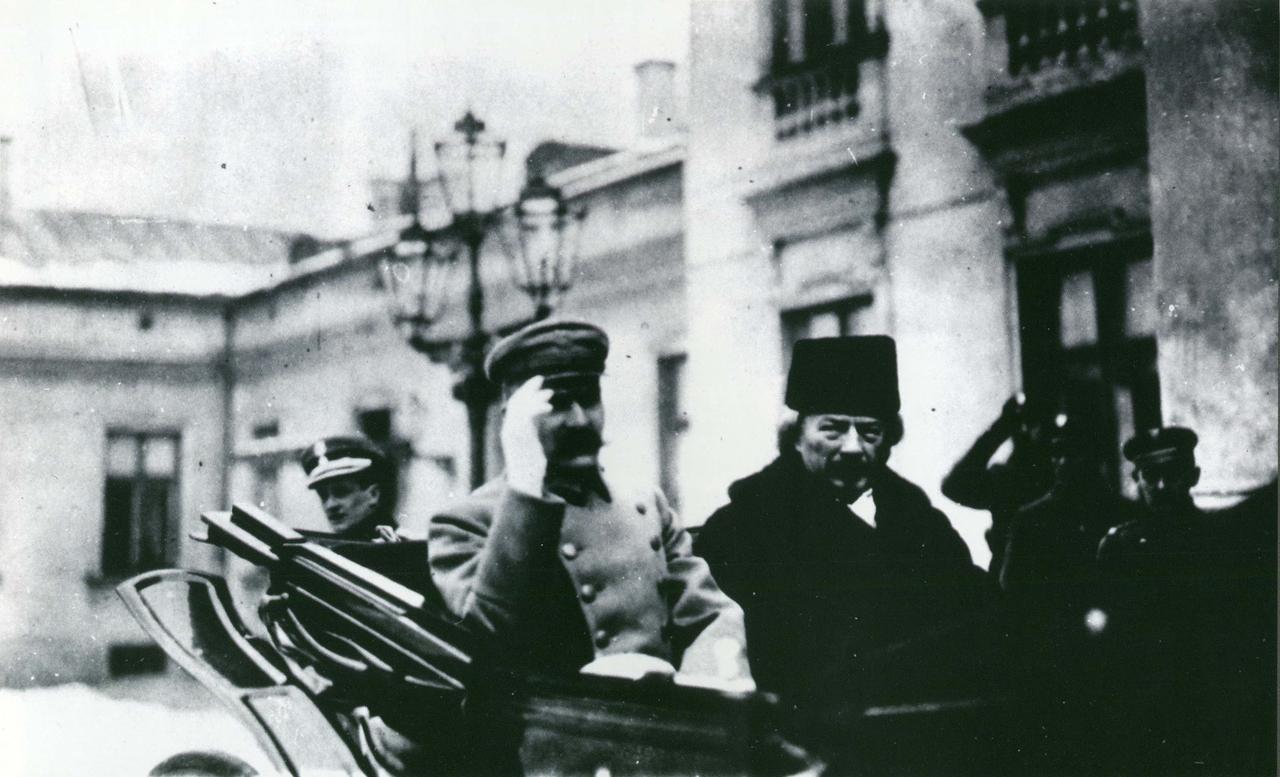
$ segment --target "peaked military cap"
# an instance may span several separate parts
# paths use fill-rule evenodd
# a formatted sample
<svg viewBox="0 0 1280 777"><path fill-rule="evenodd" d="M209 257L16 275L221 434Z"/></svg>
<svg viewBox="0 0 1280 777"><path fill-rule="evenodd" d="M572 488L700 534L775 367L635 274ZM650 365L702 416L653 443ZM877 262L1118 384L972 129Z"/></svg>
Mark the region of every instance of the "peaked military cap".
<svg viewBox="0 0 1280 777"><path fill-rule="evenodd" d="M503 384L520 383L538 374L547 377L598 376L603 373L610 343L605 332L595 325L581 320L540 320L504 338L495 345L485 360L485 373L494 383Z"/></svg>
<svg viewBox="0 0 1280 777"><path fill-rule="evenodd" d="M358 436L335 436L321 439L305 450L301 458L301 464L308 477L307 486L312 489L321 482L334 478L370 471L374 474L381 474L387 464L386 454L369 439Z"/></svg>
<svg viewBox="0 0 1280 777"><path fill-rule="evenodd" d="M1194 459L1193 451L1198 441L1197 435L1191 429L1175 426L1149 429L1139 433L1124 443L1122 451L1125 458L1137 466L1179 458Z"/></svg>
<svg viewBox="0 0 1280 777"><path fill-rule="evenodd" d="M801 413L836 413L848 415L892 416L898 413L900 406L895 342L890 336L874 335L808 339L799 340L794 347L788 378L785 400L787 406Z"/></svg>

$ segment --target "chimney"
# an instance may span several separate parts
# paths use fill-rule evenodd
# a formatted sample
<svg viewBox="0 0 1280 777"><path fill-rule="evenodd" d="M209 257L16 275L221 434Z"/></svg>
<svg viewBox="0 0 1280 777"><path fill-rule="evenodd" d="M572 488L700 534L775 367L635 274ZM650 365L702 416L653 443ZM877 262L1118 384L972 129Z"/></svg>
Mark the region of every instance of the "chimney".
<svg viewBox="0 0 1280 777"><path fill-rule="evenodd" d="M639 129L640 138L659 137L669 135L682 129L676 110L675 81L675 63L663 60L647 60L636 64Z"/></svg>

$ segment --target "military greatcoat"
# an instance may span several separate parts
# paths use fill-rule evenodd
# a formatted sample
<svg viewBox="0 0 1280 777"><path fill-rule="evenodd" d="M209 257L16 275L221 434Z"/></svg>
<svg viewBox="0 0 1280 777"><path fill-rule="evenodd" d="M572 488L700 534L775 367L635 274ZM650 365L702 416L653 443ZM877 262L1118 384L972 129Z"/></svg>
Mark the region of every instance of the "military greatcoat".
<svg viewBox="0 0 1280 777"><path fill-rule="evenodd" d="M685 673L732 679L748 677L742 609L718 589L704 561L692 554L690 537L657 489L631 489L603 483L572 504L554 497L536 498L511 489L500 477L431 519L428 547L432 578L450 609L494 651L494 659L525 670L574 671L599 656L621 653L645 653L668 661Z"/></svg>

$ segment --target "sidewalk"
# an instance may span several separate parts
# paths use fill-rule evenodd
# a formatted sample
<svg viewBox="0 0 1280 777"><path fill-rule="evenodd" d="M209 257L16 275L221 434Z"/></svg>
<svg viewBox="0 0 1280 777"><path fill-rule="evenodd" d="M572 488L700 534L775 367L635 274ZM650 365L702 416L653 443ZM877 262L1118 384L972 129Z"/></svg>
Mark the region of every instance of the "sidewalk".
<svg viewBox="0 0 1280 777"><path fill-rule="evenodd" d="M77 684L18 690L0 688L0 774L16 777L83 777L87 775L144 777L158 762L175 753L188 750L217 750L237 755L265 775L274 774L251 734L202 687L177 672L158 677L113 682L97 688Z"/></svg>

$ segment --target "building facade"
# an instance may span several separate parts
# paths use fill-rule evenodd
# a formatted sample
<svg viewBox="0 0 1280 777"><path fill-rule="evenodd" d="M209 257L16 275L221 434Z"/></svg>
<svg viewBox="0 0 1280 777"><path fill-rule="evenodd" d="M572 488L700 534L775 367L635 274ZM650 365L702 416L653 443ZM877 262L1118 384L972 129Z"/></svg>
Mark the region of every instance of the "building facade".
<svg viewBox="0 0 1280 777"><path fill-rule="evenodd" d="M939 480L1014 391L1024 390L1089 421L1113 485L1132 495L1118 446L1132 431L1164 422L1190 425L1200 434L1203 477L1197 496L1207 505L1227 503L1276 477L1276 140L1275 38L1264 31L1275 11L1227 3L1210 12L1193 4L805 0L694 1L686 191L690 413L689 438L705 468L686 475L690 513L703 516L724 499L725 486L771 458L789 346L797 336L884 332L897 339L906 435L891 464L940 500L981 564L988 555L981 536L989 518L940 499Z"/></svg>
<svg viewBox="0 0 1280 777"><path fill-rule="evenodd" d="M412 217L387 216L373 235L328 248L309 236L95 215L18 212L10 214L0 275L0 358L5 364L0 420L15 436L0 458L7 482L0 503L0 686L25 686L165 671L165 661L124 610L112 588L126 577L149 569L177 566L226 572L248 615L265 580L245 565L191 539L202 512L251 501L296 527L324 529L324 515L297 462L301 450L322 436L360 432L384 444L400 464L397 514L406 532L423 535L431 513L470 490L466 409L452 397L456 377L447 349L439 363L413 350L393 323L383 261ZM613 344L602 391L609 411L605 465L657 481L673 478L678 423L669 389L683 336L682 140L660 124L631 149L619 151L548 144L531 160L576 208L586 208L572 287L557 313L592 319L609 330ZM512 284L510 248L497 228L485 241L481 262L488 331L508 331L533 316L534 303ZM451 302L430 335L443 342L466 335L465 274L456 272L445 295ZM489 425L488 471L501 471L496 406Z"/></svg>
<svg viewBox="0 0 1280 777"><path fill-rule="evenodd" d="M1196 495L1207 505L1227 503L1276 477L1276 48L1264 22L1228 4L1122 2L1039 4L954 0L693 0L687 113L670 96L674 73L664 62L640 65L641 141L622 151L550 144L532 155L531 166L587 212L572 289L556 312L590 319L608 330L613 344L604 378L606 467L660 483L695 527L726 499L726 486L773 457L790 345L803 336L888 333L897 339L906 435L891 464L934 496L984 564L987 517L941 498L938 482L1014 391L1043 395L1092 420L1116 487L1127 485L1117 446L1132 430L1164 421L1197 429L1204 477ZM389 215L372 236L330 247L297 235L110 218L5 216L0 268L0 419L17 444L0 447L0 685L103 679L163 666L116 600L110 583L141 569L172 565L243 572L188 536L202 511L251 500L298 527L321 528L324 517L295 460L300 449L323 435L362 432L386 444L401 464L398 512L407 531L422 532L432 511L469 488L467 413L453 398L455 371L412 350L391 321L381 260L410 219ZM485 328L496 333L529 319L534 306L510 281L504 244L494 233L484 244ZM464 277L456 276L432 336L448 342L466 334ZM501 469L496 407L489 420L489 469ZM381 185L379 212L408 201L395 186Z"/></svg>

